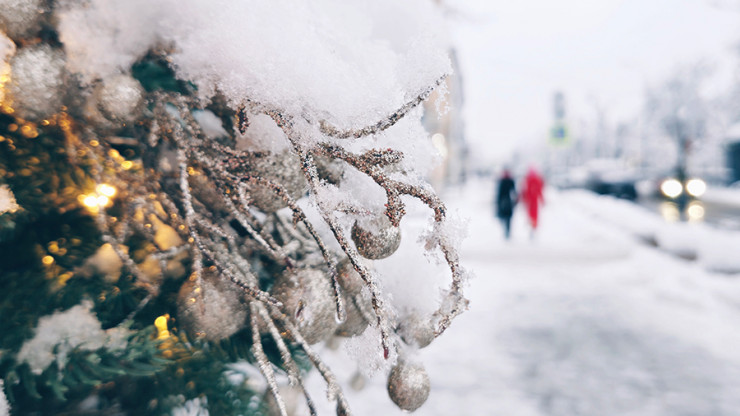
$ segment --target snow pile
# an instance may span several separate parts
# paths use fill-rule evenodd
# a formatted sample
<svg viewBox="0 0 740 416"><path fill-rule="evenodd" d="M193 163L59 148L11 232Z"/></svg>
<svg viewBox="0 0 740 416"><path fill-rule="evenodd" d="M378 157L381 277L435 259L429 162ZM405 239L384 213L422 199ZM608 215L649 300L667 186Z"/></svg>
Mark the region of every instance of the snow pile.
<svg viewBox="0 0 740 416"><path fill-rule="evenodd" d="M655 245L664 251L686 259L695 260L708 270L726 273L740 273L740 256L737 256L737 247L740 247L740 235L713 227L703 223L667 222L654 213L636 204L610 197L598 196L586 191L569 191L564 193L581 208L593 216L617 225L648 244Z"/></svg>
<svg viewBox="0 0 740 416"><path fill-rule="evenodd" d="M2 185L0 188L0 214L7 212L12 212L18 209L19 207L16 202L15 198L12 192L7 185Z"/></svg>
<svg viewBox="0 0 740 416"><path fill-rule="evenodd" d="M10 407L7 401L5 394L4 395L3 384L4 384L2 379L0 379L0 416L9 416L10 414Z"/></svg>
<svg viewBox="0 0 740 416"><path fill-rule="evenodd" d="M39 321L35 336L24 343L18 354L17 362L27 362L35 374L39 374L56 360L61 369L64 364L68 353L76 348L87 350L95 350L104 346L110 349L123 349L126 345L125 340L126 330L115 331L109 334L101 328L101 324L91 310L93 305L91 301L83 301L82 304L73 307L68 310L43 317Z"/></svg>
<svg viewBox="0 0 740 416"><path fill-rule="evenodd" d="M124 2L112 0L92 0L70 8L61 16L60 35L68 55L68 65L71 70L82 74L88 81L125 71L151 48L157 45L173 46L172 62L179 76L195 83L204 98L210 98L218 89L235 105L244 104L247 99L292 115L327 120L342 128L359 127L372 123L394 111L410 98L407 94L418 94L450 69L445 39L440 36L443 18L432 2L421 0L395 2L391 0L355 1L322 0L301 4L284 0L259 0L235 2L227 0L205 2L198 0L131 0Z"/></svg>
<svg viewBox="0 0 740 416"><path fill-rule="evenodd" d="M209 412L207 408L207 397L197 397L186 402L185 402L183 406L173 409L172 416L209 416Z"/></svg>

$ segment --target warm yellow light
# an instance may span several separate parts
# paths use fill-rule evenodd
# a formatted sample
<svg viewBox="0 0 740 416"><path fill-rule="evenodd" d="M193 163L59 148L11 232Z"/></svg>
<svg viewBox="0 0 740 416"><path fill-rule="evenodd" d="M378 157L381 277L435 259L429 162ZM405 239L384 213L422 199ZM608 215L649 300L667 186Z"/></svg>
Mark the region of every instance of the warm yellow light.
<svg viewBox="0 0 740 416"><path fill-rule="evenodd" d="M163 315L155 318L154 324L158 332L157 339L164 339L169 338L170 334L167 325L168 315Z"/></svg>
<svg viewBox="0 0 740 416"><path fill-rule="evenodd" d="M47 266L52 264L54 262L54 258L52 256L48 255L47 255L42 258L42 263Z"/></svg>
<svg viewBox="0 0 740 416"><path fill-rule="evenodd" d="M82 202L86 207L91 208L96 208L98 205L98 200L96 196L92 195L86 195L88 196L84 196Z"/></svg>
<svg viewBox="0 0 740 416"><path fill-rule="evenodd" d="M127 161L122 162L121 165L124 170L128 170L132 168L133 166L133 162L131 161L125 160Z"/></svg>
<svg viewBox="0 0 740 416"><path fill-rule="evenodd" d="M98 195L96 199L96 204L101 207L103 207L109 204L110 200L107 196L102 195Z"/></svg>
<svg viewBox="0 0 740 416"><path fill-rule="evenodd" d="M98 193L107 197L113 197L116 193L117 192L116 188L110 185L106 184L101 184L96 187L96 190Z"/></svg>

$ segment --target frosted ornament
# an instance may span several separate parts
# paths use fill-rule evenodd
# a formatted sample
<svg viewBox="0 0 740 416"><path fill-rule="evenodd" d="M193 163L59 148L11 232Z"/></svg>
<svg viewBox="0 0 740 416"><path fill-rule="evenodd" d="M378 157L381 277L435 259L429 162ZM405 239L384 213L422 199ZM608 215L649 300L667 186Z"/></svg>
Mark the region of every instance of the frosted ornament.
<svg viewBox="0 0 740 416"><path fill-rule="evenodd" d="M340 183L344 174L344 169L343 162L326 156L317 154L313 156L314 161L316 165L318 176L320 179L332 184L336 185Z"/></svg>
<svg viewBox="0 0 740 416"><path fill-rule="evenodd" d="M399 362L392 368L388 378L387 388L389 396L394 403L401 409L407 411L414 411L423 405L427 399L430 391L430 380L423 366L417 363L410 363L400 359Z"/></svg>
<svg viewBox="0 0 740 416"><path fill-rule="evenodd" d="M144 90L138 81L129 75L119 74L104 80L102 84L98 86L95 92L95 96L99 110L110 121L121 123L126 123L134 121L141 112L143 105Z"/></svg>
<svg viewBox="0 0 740 416"><path fill-rule="evenodd" d="M350 337L362 334L368 326L370 324L365 317L367 313L372 313L372 305L370 299L367 297L360 294L356 296L345 298L345 306L347 315L345 321L339 324L335 334L342 337Z"/></svg>
<svg viewBox="0 0 740 416"><path fill-rule="evenodd" d="M214 273L205 268L199 286L197 280L192 277L187 279L179 291L177 301L178 321L189 334L204 338L211 341L216 341L227 338L245 327L248 313L248 305L242 301L241 292L229 282L221 279Z"/></svg>
<svg viewBox="0 0 740 416"><path fill-rule="evenodd" d="M360 275L354 268L349 259L346 257L340 261L337 266L337 279L340 285L349 295L354 296L358 295L366 284Z"/></svg>
<svg viewBox="0 0 740 416"><path fill-rule="evenodd" d="M46 118L60 111L62 107L65 87L65 57L62 51L44 44L26 48L21 48L11 60L11 74L10 81L7 85L7 91L11 106L20 118L34 121Z"/></svg>
<svg viewBox="0 0 740 416"><path fill-rule="evenodd" d="M422 318L421 314L413 313L404 318L399 325L397 332L401 337L404 342L408 345L418 346L419 348L423 348L429 345L435 338L435 329L431 321Z"/></svg>
<svg viewBox="0 0 740 416"><path fill-rule="evenodd" d="M11 38L15 40L30 37L40 30L44 7L42 0L0 0L0 31L4 32Z"/></svg>
<svg viewBox="0 0 740 416"><path fill-rule="evenodd" d="M302 197L305 192L307 184L301 166L299 158L293 153L289 151L284 151L279 153L254 153L250 165L249 173L272 182L283 187L291 198L296 199ZM251 203L261 211L267 213L272 213L288 205L278 193L267 185L257 184L249 184L248 189L251 199Z"/></svg>
<svg viewBox="0 0 740 416"><path fill-rule="evenodd" d="M386 258L393 254L399 247L401 239L400 229L392 225L386 216L382 216L370 221L369 227L361 225L359 221L354 222L351 232L351 237L356 246L359 253L364 257L370 259L381 259Z"/></svg>
<svg viewBox="0 0 740 416"><path fill-rule="evenodd" d="M272 290L272 295L279 301L283 303L283 312L297 324L299 332L309 344L314 344L327 339L333 334L338 325L336 321L336 305L331 286L328 279L322 271L314 269L303 269L292 273L287 272L278 278Z"/></svg>

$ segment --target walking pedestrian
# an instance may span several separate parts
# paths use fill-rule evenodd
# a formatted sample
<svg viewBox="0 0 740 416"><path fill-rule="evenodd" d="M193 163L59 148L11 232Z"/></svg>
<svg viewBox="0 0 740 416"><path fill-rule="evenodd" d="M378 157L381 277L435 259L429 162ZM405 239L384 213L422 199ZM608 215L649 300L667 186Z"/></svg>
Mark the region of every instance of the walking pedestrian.
<svg viewBox="0 0 740 416"><path fill-rule="evenodd" d="M497 182L496 205L496 215L500 220L504 229L504 235L507 240L510 239L510 232L511 220L513 213L514 207L517 201L517 195L514 182L508 169L504 169Z"/></svg>
<svg viewBox="0 0 740 416"><path fill-rule="evenodd" d="M524 181L523 189L520 197L526 208L530 223L532 235L533 236L538 224L539 206L544 203L544 194L543 196L544 180L534 167L530 167Z"/></svg>

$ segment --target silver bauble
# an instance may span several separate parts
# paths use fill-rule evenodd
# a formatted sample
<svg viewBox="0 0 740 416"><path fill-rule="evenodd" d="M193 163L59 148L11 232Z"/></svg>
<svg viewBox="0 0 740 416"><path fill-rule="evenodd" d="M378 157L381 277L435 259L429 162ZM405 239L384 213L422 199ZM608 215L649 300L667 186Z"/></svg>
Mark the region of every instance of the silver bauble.
<svg viewBox="0 0 740 416"><path fill-rule="evenodd" d="M340 183L344 174L344 162L322 155L318 154L313 157L319 178L327 182L335 185Z"/></svg>
<svg viewBox="0 0 740 416"><path fill-rule="evenodd" d="M413 411L422 406L427 399L430 391L430 380L424 368L421 364L407 362L401 359L391 370L388 378L387 389L391 400L401 409L407 411Z"/></svg>
<svg viewBox="0 0 740 416"><path fill-rule="evenodd" d="M302 269L292 273L287 272L278 278L272 290L273 296L283 304L283 311L296 323L300 333L310 345L328 339L334 332L337 327L336 314L336 305L331 286L327 277L322 271L313 269Z"/></svg>
<svg viewBox="0 0 740 416"><path fill-rule="evenodd" d="M16 115L21 118L33 121L46 118L61 110L63 103L65 77L65 59L64 54L61 50L52 48L45 44L20 49L10 61L11 71L10 81L7 86L8 97Z"/></svg>
<svg viewBox="0 0 740 416"><path fill-rule="evenodd" d="M358 272L354 268L349 259L346 257L339 261L336 268L337 272L337 279L342 289L347 292L347 294L354 296L359 294L365 285L364 281Z"/></svg>
<svg viewBox="0 0 740 416"><path fill-rule="evenodd" d="M435 329L431 321L423 318L419 313L412 313L404 318L399 324L397 332L400 335L402 340L408 345L412 345L423 348L429 345L435 338Z"/></svg>
<svg viewBox="0 0 740 416"><path fill-rule="evenodd" d="M392 225L386 216L381 216L362 225L357 220L354 224L351 231L351 237L356 246L359 253L364 257L370 259L382 259L391 255L398 249L401 239L400 229Z"/></svg>
<svg viewBox="0 0 740 416"><path fill-rule="evenodd" d="M202 337L212 341L217 341L228 337L245 327L248 315L248 304L244 302L242 292L228 280L223 279L209 269L205 269L199 286L193 276L186 280L179 291L177 301L178 321L190 335Z"/></svg>
<svg viewBox="0 0 740 416"><path fill-rule="evenodd" d="M345 302L346 318L337 328L335 334L342 337L350 337L360 335L366 330L369 324L365 316L372 316L372 304L368 296L363 296L361 293L356 296L348 296L344 298Z"/></svg>
<svg viewBox="0 0 740 416"><path fill-rule="evenodd" d="M41 19L43 15L44 7L44 0L0 0L0 31L4 32L12 39L17 40L31 36L41 29Z"/></svg>
<svg viewBox="0 0 740 416"><path fill-rule="evenodd" d="M98 107L103 115L108 119L114 122L121 123L128 123L134 121L139 115L143 106L144 89L137 80L130 76L123 74L119 74L106 79L96 88L95 95Z"/></svg>
<svg viewBox="0 0 740 416"><path fill-rule="evenodd" d="M292 152L287 150L279 153L255 153L250 161L249 173L270 181L285 188L289 196L294 199L302 197L305 192L307 184L301 166L301 160ZM267 186L250 184L248 188L251 199L251 203L261 211L267 213L272 213L288 205L276 191Z"/></svg>

